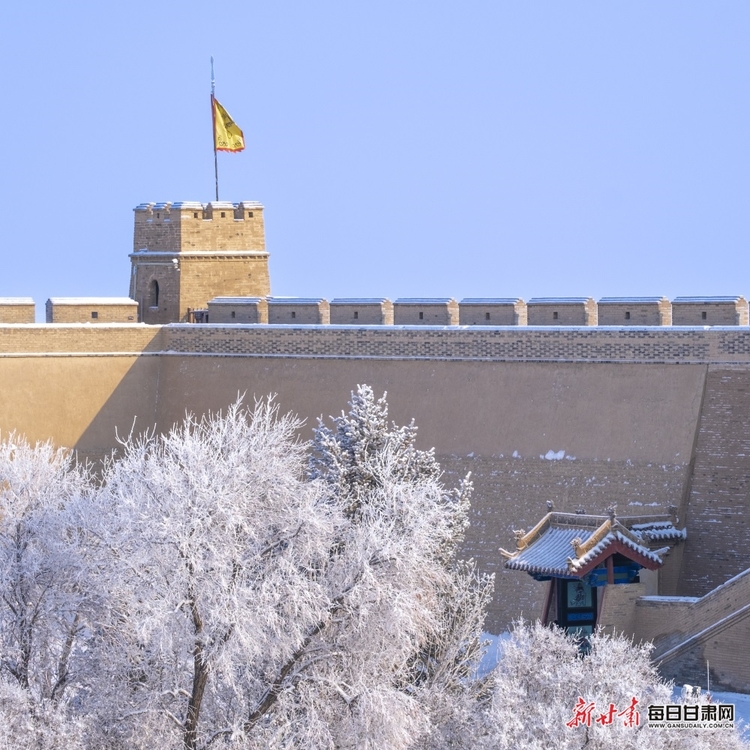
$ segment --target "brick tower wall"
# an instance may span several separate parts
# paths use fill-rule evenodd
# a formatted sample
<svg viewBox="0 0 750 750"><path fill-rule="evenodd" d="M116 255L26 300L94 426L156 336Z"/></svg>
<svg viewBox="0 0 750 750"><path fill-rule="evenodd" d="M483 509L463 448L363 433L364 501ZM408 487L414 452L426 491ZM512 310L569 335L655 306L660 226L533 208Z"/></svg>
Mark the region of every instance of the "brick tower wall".
<svg viewBox="0 0 750 750"><path fill-rule="evenodd" d="M139 303L140 320L153 324L187 321L190 310L207 308L208 301L218 296L237 296L264 297L271 293L264 233L263 206L255 202L226 203L218 202L206 204L183 202L171 204L143 204L135 209L134 242L132 256L131 297ZM154 280L158 285L158 304L154 304Z"/></svg>

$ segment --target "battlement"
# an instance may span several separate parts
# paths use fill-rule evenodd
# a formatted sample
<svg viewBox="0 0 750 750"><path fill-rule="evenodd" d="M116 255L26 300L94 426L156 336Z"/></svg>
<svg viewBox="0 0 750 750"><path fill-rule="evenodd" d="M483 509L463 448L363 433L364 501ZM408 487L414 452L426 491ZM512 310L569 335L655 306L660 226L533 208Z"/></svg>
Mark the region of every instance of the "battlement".
<svg viewBox="0 0 750 750"><path fill-rule="evenodd" d="M435 326L487 326L491 327L522 326L606 327L733 326L750 326L747 300L741 296L719 297L677 297L672 303L666 297L604 297L597 302L591 297L559 298L533 298L526 302L519 298L468 298L458 301L452 298L400 298L392 302L386 298L336 298L330 302L317 298L267 298L268 306L283 306L284 311L267 319L260 313L237 315L241 308L259 308L264 297L232 297L231 302L236 314L231 320L215 319L209 308L209 318L203 322L245 322L272 323L360 325ZM227 298L217 298L208 304L215 307L220 303L225 306ZM319 314L309 315L305 311L314 307L319 310ZM330 308L330 317L324 313Z"/></svg>
<svg viewBox="0 0 750 750"><path fill-rule="evenodd" d="M35 304L33 299L28 297L0 297L0 323L35 323Z"/></svg>
<svg viewBox="0 0 750 750"><path fill-rule="evenodd" d="M147 252L188 253L204 252L215 253L265 253L265 240L262 203L255 201L201 203L185 201L172 203L142 203L134 209L135 225L133 249L134 254Z"/></svg>

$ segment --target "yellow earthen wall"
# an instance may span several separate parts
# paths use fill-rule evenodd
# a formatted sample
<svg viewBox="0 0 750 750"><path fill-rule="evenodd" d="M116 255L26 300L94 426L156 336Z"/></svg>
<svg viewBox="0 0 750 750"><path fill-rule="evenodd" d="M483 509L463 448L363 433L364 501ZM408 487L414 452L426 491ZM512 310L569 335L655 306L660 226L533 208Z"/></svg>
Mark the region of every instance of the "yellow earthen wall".
<svg viewBox="0 0 750 750"><path fill-rule="evenodd" d="M517 325L525 325L527 321L526 303L490 304L459 304L459 325L468 325L506 326Z"/></svg>
<svg viewBox="0 0 750 750"><path fill-rule="evenodd" d="M598 326L650 326L671 325L672 321L671 310L671 305L668 301L661 303L637 304L598 304ZM626 313L630 313L630 317L626 319Z"/></svg>
<svg viewBox="0 0 750 750"><path fill-rule="evenodd" d="M736 357L738 372L750 371L750 332L718 330L629 330L583 329L576 331L525 329L326 328L188 325L0 326L0 429L25 431L33 439L49 437L94 458L117 445L115 427L122 435L137 414L136 430L153 425L166 430L188 410L199 414L225 407L241 392L251 399L276 392L282 409L297 412L308 420L302 436L308 438L318 416L340 413L357 383L370 383L379 394L387 390L392 418L401 424L416 419L420 447L435 447L448 484L454 485L471 470L475 488L471 526L467 533L463 554L476 557L482 570L499 574L489 627L497 630L522 613L537 617L545 588L526 575L504 571L497 548L513 546L513 529L531 527L546 511L546 500L553 499L557 510L603 512L614 501L620 514L667 513L669 505L685 506L700 414L710 358ZM733 549L742 551L742 515L723 521L723 540ZM702 551L685 554L685 568L693 568ZM733 565L749 567L745 552L734 556ZM747 465L730 463L731 472L746 474Z"/></svg>
<svg viewBox="0 0 750 750"><path fill-rule="evenodd" d="M459 311L458 304L454 299L447 303L433 304L426 302L422 304L418 303L404 303L394 302L394 325L431 325L438 326L459 325Z"/></svg>
<svg viewBox="0 0 750 750"><path fill-rule="evenodd" d="M394 321L393 308L393 303L387 300L382 303L354 303L350 304L330 303L330 323L334 325L393 325Z"/></svg>
<svg viewBox="0 0 750 750"><path fill-rule="evenodd" d="M93 303L91 304L51 304L52 316L51 323L80 323L103 324L137 322L138 314L137 304L127 305L116 305L108 304L100 305ZM92 312L96 313L97 317L92 317Z"/></svg>
<svg viewBox="0 0 750 750"><path fill-rule="evenodd" d="M8 304L4 305L0 304L0 325L5 324L14 324L35 323L35 304Z"/></svg>

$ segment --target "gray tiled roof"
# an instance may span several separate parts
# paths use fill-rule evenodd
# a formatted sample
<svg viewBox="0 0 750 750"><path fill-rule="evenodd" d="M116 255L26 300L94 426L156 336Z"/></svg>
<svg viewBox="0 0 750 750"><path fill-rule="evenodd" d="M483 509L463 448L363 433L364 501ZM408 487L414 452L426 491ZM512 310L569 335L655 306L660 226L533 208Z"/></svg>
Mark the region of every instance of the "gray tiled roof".
<svg viewBox="0 0 750 750"><path fill-rule="evenodd" d="M578 577L580 571L605 552L609 546L616 543L630 549L638 557L647 559L658 566L662 565L662 555L669 550L670 545L655 550L648 548L651 542L675 542L685 538L687 532L676 528L672 522L662 517L647 517L612 519L606 516L577 515L551 512L531 531L526 534L519 533L519 549L514 553L504 553L506 557L505 568L524 571L534 575L562 577ZM587 550L589 540L594 544ZM598 540L592 538L596 533Z"/></svg>
<svg viewBox="0 0 750 750"><path fill-rule="evenodd" d="M550 527L538 540L522 551L515 557L506 561L505 567L512 569L552 576L569 576L573 574L569 570L567 561L574 553L572 541L577 538L586 541L592 534L595 529L586 529L570 527L562 528Z"/></svg>

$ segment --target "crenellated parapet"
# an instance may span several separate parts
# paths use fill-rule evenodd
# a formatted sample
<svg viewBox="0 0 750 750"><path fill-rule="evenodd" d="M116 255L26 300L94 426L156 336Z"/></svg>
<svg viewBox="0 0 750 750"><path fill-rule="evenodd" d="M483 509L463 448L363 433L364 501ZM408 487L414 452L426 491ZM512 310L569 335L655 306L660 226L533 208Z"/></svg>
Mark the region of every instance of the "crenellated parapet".
<svg viewBox="0 0 750 750"><path fill-rule="evenodd" d="M255 201L198 203L200 202L142 203L134 209L135 224L133 253L152 252L241 252L266 253L262 203Z"/></svg>
<svg viewBox="0 0 750 750"><path fill-rule="evenodd" d="M468 298L458 301L452 298L400 298L392 302L386 298L336 298L329 303L324 300L288 297L272 300L280 312L265 319L260 312L247 312L244 308L257 307L265 301L258 297L218 298L208 302L209 317L204 322L237 322L250 320L275 324L301 324L376 325L462 327L550 326L585 327L749 326L748 301L742 296L717 297L678 297L672 303L666 297L604 297L597 302L591 297L532 298L527 302L519 298ZM312 314L311 304L321 312ZM330 317L321 311L330 308ZM217 312L216 316L210 311L215 307ZM226 313L231 307L235 314Z"/></svg>

